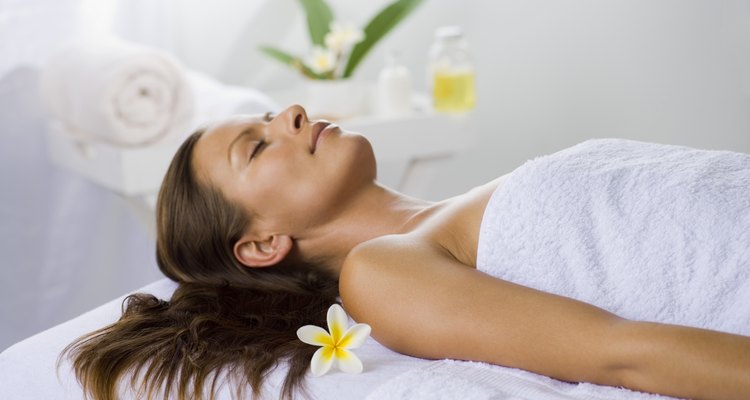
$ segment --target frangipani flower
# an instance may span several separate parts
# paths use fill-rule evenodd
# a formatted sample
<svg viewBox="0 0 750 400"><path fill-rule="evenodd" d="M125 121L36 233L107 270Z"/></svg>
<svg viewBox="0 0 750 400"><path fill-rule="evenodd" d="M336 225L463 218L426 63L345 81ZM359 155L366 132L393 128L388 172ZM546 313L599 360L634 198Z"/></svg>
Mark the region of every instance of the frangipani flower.
<svg viewBox="0 0 750 400"><path fill-rule="evenodd" d="M311 361L311 369L314 376L321 376L328 372L335 360L338 367L341 371L349 373L361 373L363 365L357 356L349 350L360 347L370 335L371 330L370 325L359 323L348 328L348 316L340 305L334 304L328 309L327 318L329 333L319 326L307 325L298 329L297 334L300 340L306 343L322 347L315 352Z"/></svg>
<svg viewBox="0 0 750 400"><path fill-rule="evenodd" d="M338 21L332 21L330 25L330 31L325 35L324 42L329 49L338 54L343 52L355 44L364 40L364 32L350 23L342 23Z"/></svg>
<svg viewBox="0 0 750 400"><path fill-rule="evenodd" d="M316 46L312 48L312 53L307 60L307 65L316 73L323 74L333 70L336 66L336 54L332 51L326 48Z"/></svg>

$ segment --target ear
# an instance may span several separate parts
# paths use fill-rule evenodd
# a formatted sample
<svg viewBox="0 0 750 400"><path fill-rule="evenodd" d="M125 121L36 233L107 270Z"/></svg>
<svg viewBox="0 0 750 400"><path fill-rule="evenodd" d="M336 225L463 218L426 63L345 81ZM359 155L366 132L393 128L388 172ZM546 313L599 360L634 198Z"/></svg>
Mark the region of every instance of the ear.
<svg viewBox="0 0 750 400"><path fill-rule="evenodd" d="M276 234L265 240L253 240L248 237L244 237L237 242L234 247L234 255L242 264L248 267L267 267L275 265L285 258L292 248L293 242L290 236L285 235Z"/></svg>

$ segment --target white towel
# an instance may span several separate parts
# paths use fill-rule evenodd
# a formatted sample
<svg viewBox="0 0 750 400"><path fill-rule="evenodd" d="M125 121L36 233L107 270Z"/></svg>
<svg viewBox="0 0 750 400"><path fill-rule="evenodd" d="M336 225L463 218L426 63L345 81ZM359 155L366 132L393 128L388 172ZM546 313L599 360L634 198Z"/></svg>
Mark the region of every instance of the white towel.
<svg viewBox="0 0 750 400"><path fill-rule="evenodd" d="M679 146L654 144L618 139L589 140L568 149L532 160L519 167L493 195L485 211L480 232L477 269L502 279L590 303L626 318L692 326L750 335L750 155L736 152L699 150Z"/></svg>
<svg viewBox="0 0 750 400"><path fill-rule="evenodd" d="M450 360L441 360L407 371L383 384L368 395L367 400L394 400L417 399L444 400L462 399L481 400L666 400L675 398L614 387L603 386L587 383L571 384L519 369L509 368L484 363Z"/></svg>
<svg viewBox="0 0 750 400"><path fill-rule="evenodd" d="M181 67L175 58L158 50L113 38L69 44L52 57L42 71L40 85L42 96L52 115L64 124L67 132L84 140L105 142L118 145L131 146L167 141L183 137L194 124L194 99Z"/></svg>
<svg viewBox="0 0 750 400"><path fill-rule="evenodd" d="M591 303L627 318L690 325L750 335L750 154L721 151L709 151L615 139L591 140L568 149L529 161L517 169L493 194L485 211L480 231L477 268L498 278ZM589 400L638 399L643 400L672 399L668 397L588 383L572 384L523 370L475 362L444 360L414 369L388 381L368 396L369 400L423 399L446 400L455 398L520 400L571 399Z"/></svg>

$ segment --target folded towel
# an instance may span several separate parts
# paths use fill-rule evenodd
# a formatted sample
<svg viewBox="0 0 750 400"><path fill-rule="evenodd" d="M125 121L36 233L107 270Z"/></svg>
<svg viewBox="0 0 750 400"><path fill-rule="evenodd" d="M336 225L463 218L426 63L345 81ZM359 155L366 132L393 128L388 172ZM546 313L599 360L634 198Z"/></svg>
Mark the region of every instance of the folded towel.
<svg viewBox="0 0 750 400"><path fill-rule="evenodd" d="M40 85L42 96L52 115L64 124L67 132L84 140L105 142L118 145L131 146L166 141L184 136L194 123L194 98L180 65L173 57L158 50L112 38L94 41L78 42L67 45L54 55L42 70Z"/></svg>
<svg viewBox="0 0 750 400"><path fill-rule="evenodd" d="M479 270L508 281L590 303L626 318L684 325L750 335L750 154L725 151L711 151L617 139L602 139L588 141L562 151L532 160L519 167L493 195L485 211L480 232L477 265Z"/></svg>

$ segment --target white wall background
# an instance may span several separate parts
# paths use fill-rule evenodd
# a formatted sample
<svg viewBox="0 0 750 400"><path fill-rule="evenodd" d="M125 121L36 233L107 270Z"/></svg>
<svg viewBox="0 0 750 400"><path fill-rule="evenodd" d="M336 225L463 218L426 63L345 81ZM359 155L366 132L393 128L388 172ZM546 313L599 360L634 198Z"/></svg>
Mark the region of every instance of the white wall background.
<svg viewBox="0 0 750 400"><path fill-rule="evenodd" d="M709 148L750 152L750 1L703 1L659 0L613 1L579 0L551 1L523 1L477 2L484 6L471 9L469 32L476 45L479 87L478 116L482 144L475 153L456 164L456 172L446 190L460 190L462 174L484 180L493 176L494 166L510 170L531 156L562 148L591 137L620 137Z"/></svg>
<svg viewBox="0 0 750 400"><path fill-rule="evenodd" d="M386 48L397 50L413 73L417 89L425 90L425 66L434 28L452 23L463 26L477 62L478 105L475 114L479 139L475 150L444 167L443 181L435 183L429 197L437 199L458 193L514 168L529 158L563 148L590 137L620 137L709 148L750 152L750 0L559 0L498 1L476 0L427 0L421 8L378 46L356 73L355 79L374 80L382 66ZM273 90L301 84L300 76L256 52L257 43L269 43L302 53L308 46L303 13L293 0L282 0L262 7L225 0L213 1L210 5L194 0L185 3L178 29L178 52L189 65L217 76L226 82ZM358 2L335 0L330 2L338 16L364 24L386 1ZM256 16L241 9L261 10Z"/></svg>
<svg viewBox="0 0 750 400"><path fill-rule="evenodd" d="M474 116L479 139L476 148L442 167L441 180L432 183L428 198L438 199L457 194L515 168L525 160L594 137L620 137L709 148L750 152L750 0L426 0L421 8L387 37L361 65L354 78L373 81L382 65L386 49L398 50L413 74L417 89L424 90L427 54L435 27L450 24L462 25L471 44L477 67L478 101ZM70 38L110 32L173 52L189 67L212 74L225 82L271 91L301 84L300 76L258 53L257 44L273 44L300 53L309 46L302 12L296 0L0 0L0 255L0 350L28 335L58 323L158 277L153 260L153 241L142 231L123 199L49 165L43 145L45 116L33 89L37 70L56 45ZM386 1L329 0L339 17L364 24Z"/></svg>

